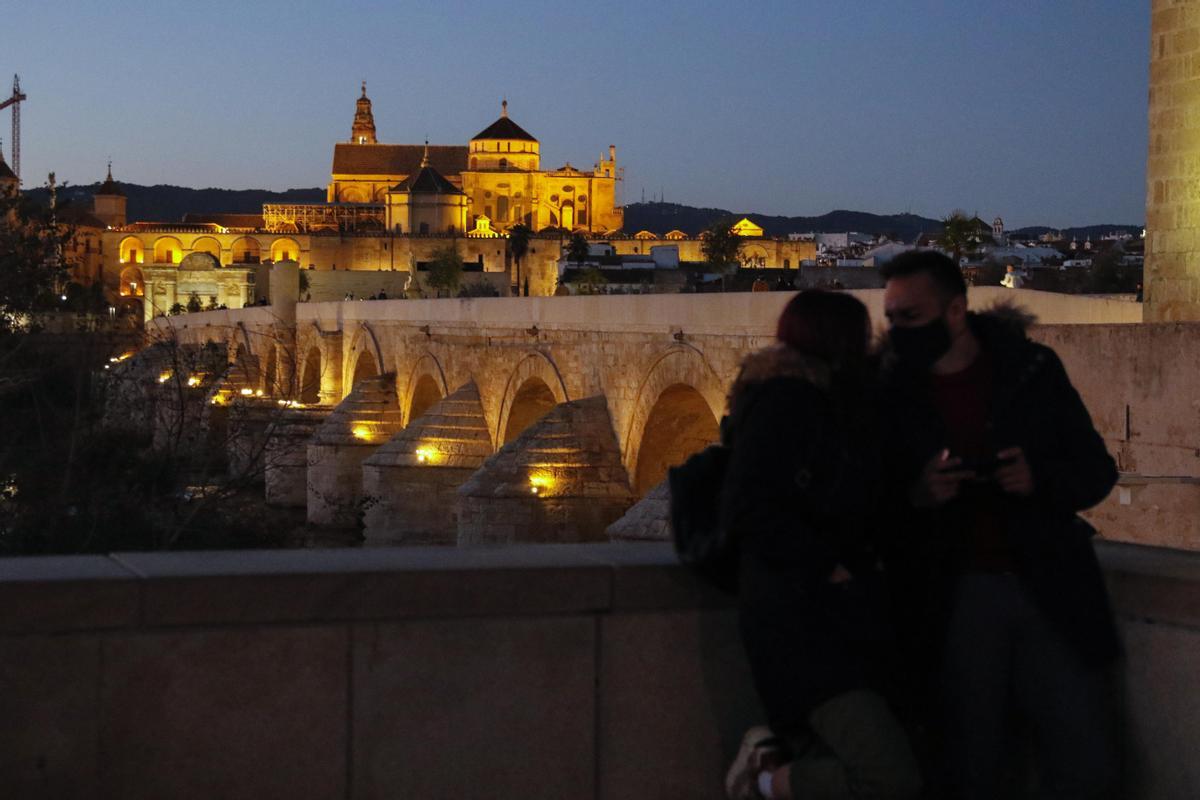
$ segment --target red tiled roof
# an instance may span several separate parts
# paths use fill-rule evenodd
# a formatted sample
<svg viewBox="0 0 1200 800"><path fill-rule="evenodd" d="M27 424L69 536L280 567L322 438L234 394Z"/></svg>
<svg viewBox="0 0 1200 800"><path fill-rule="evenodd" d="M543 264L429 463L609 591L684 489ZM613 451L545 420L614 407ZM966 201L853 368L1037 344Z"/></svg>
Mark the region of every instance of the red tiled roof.
<svg viewBox="0 0 1200 800"><path fill-rule="evenodd" d="M366 144L336 143L335 147L332 170L334 174L412 175L420 170L424 149L423 145ZM447 176L456 176L467 169L468 151L467 146L451 145L429 145L429 163L440 173Z"/></svg>

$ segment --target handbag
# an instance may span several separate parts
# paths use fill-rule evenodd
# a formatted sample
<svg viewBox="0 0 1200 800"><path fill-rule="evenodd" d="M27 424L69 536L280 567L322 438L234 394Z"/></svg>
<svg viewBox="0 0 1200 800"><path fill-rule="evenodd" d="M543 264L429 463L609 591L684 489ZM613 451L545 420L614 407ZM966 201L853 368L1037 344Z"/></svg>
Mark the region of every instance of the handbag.
<svg viewBox="0 0 1200 800"><path fill-rule="evenodd" d="M668 481L670 490L669 513L674 546L681 563L689 567L708 582L727 592L737 592L739 557L737 542L720 524L720 499L731 453L730 448L721 444L714 444L691 456L682 464L668 469Z"/></svg>

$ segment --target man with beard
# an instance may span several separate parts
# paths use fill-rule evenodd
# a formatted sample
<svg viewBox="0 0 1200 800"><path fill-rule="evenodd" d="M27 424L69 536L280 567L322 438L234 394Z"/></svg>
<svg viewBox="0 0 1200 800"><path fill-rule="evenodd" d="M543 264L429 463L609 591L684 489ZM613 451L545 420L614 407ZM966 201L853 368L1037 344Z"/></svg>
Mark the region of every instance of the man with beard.
<svg viewBox="0 0 1200 800"><path fill-rule="evenodd" d="M884 265L885 311L890 327L883 379L889 470L902 512L894 526L889 561L905 645L902 667L925 687L942 744L949 796L974 799L1005 796L1006 760L1013 740L1009 722L1018 714L1031 728L1041 789L1055 798L1099 798L1115 794L1116 753L1110 712L1108 667L1119 651L1104 584L1090 540L1094 531L1076 514L1104 499L1118 478L1115 465L1055 352L1026 338L1028 318L1008 307L981 314L968 312L965 282L955 262L940 253L914 250Z"/></svg>

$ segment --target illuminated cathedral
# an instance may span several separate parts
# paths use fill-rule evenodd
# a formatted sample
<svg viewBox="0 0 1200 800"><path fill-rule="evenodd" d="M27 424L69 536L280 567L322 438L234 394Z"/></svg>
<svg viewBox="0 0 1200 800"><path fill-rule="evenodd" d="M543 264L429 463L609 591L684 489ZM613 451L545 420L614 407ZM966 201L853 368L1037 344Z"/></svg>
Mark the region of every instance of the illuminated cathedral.
<svg viewBox="0 0 1200 800"><path fill-rule="evenodd" d="M388 231L407 233L467 232L475 227L476 218L485 218L485 225L500 233L520 222L535 231L552 228L607 234L622 229L623 211L616 205L616 183L620 178L614 145L587 172L566 164L552 171L541 168L539 141L508 116L507 101L502 103L501 116L469 140L468 144L385 144L378 141L371 103L364 83L357 105L348 141L335 143L327 200L331 204L374 204L384 206Z"/></svg>

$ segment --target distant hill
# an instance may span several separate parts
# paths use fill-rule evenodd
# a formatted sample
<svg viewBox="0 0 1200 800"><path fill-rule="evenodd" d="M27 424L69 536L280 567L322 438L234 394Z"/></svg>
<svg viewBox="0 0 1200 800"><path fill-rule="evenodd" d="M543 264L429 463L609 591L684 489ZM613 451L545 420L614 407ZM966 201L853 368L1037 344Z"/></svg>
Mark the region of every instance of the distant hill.
<svg viewBox="0 0 1200 800"><path fill-rule="evenodd" d="M630 204L625 207L625 221L624 230L630 233L645 230L661 234L676 229L695 235L719 219L747 217L762 227L767 236L785 236L791 233L855 231L875 235L887 234L904 240L913 239L921 233L941 230L941 221L911 214L881 215L858 211L836 210L820 216L806 217L769 216L750 212L735 212L714 208L698 208L671 203L648 202Z"/></svg>
<svg viewBox="0 0 1200 800"><path fill-rule="evenodd" d="M279 192L260 190L231 190L212 188L198 189L167 185L142 186L130 183L120 183L121 188L127 196L127 218L131 221L180 222L186 213L242 213L261 214L263 203L320 203L326 200L326 190L321 188L295 189ZM89 203L91 195L99 188L99 184L67 186L58 196L73 203ZM42 202L48 200L48 189L38 188L26 191L28 195Z"/></svg>
<svg viewBox="0 0 1200 800"><path fill-rule="evenodd" d="M1044 226L1030 226L1018 229L1010 233L1039 237L1048 232L1059 232L1067 239L1075 238L1082 240L1089 238L1098 239L1107 234L1118 232L1139 236L1145 226L1139 225L1117 224L1084 226L1061 229L1051 228Z"/></svg>
<svg viewBox="0 0 1200 800"><path fill-rule="evenodd" d="M734 212L717 208L700 208L672 203L640 202L625 206L625 231L631 234L643 230L661 234L677 229L694 236L719 219L747 217L762 227L768 236L785 236L791 233L852 231L910 241L922 233L941 231L941 221L912 214L882 215L859 211L835 210L820 216L772 216L749 212ZM179 222L186 213L237 213L260 214L264 203L322 203L327 193L324 188L292 189L281 192L257 190L198 189L167 185L145 186L122 182L121 187L128 199L127 216L130 221ZM1061 230L1067 238L1097 238L1114 230L1139 235L1142 225L1114 224L1075 227ZM71 186L59 191L60 200L83 205L90 203L90 196L99 188L98 184ZM1029 226L1013 232L1038 236L1052 229L1044 226ZM49 200L46 188L25 190L28 195L42 202Z"/></svg>

